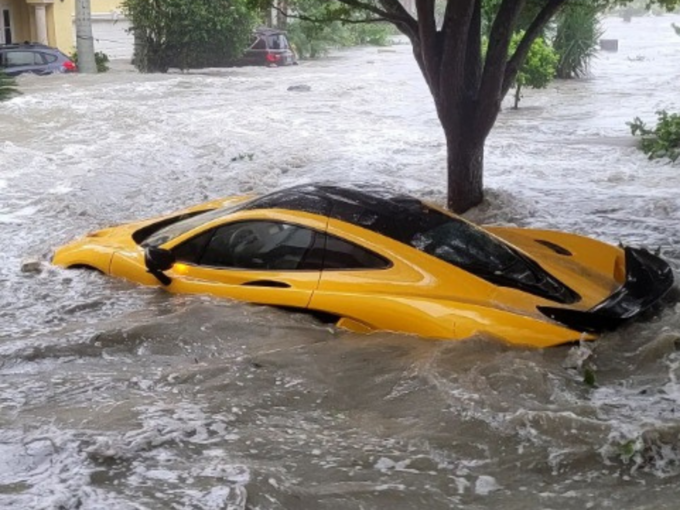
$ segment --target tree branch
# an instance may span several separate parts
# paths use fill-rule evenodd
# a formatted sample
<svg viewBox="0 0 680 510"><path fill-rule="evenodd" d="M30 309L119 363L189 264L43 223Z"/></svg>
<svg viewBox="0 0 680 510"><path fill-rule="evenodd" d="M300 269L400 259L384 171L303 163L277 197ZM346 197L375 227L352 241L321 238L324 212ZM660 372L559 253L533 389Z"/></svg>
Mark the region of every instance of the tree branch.
<svg viewBox="0 0 680 510"><path fill-rule="evenodd" d="M416 9L419 28L421 32L421 38L423 34L423 32L430 34L436 33L437 30L435 18L435 0L416 0Z"/></svg>
<svg viewBox="0 0 680 510"><path fill-rule="evenodd" d="M418 30L418 23L414 17L408 12L399 0L379 0L384 10L394 16L395 20L399 20L394 22L398 29L405 35L415 44L416 39L419 35Z"/></svg>
<svg viewBox="0 0 680 510"><path fill-rule="evenodd" d="M379 0L384 10L396 16L405 20L409 20L416 24L416 21L412 14L408 12L402 3L398 0Z"/></svg>
<svg viewBox="0 0 680 510"><path fill-rule="evenodd" d="M482 37L481 33L482 25L482 2L485 0L475 0L474 8L468 35L468 41L466 49L465 66L466 92L471 95L470 99L476 103L476 94L481 85L482 67ZM469 93L474 90L473 94Z"/></svg>
<svg viewBox="0 0 680 510"><path fill-rule="evenodd" d="M384 10L378 8L371 4L358 0L338 0L339 2L349 6L364 10L372 13L385 19L389 21L393 21L394 17L388 12Z"/></svg>
<svg viewBox="0 0 680 510"><path fill-rule="evenodd" d="M503 97L502 93L510 43L515 30L518 17L525 4L525 0L503 0L492 25L478 97L480 98L478 120L478 125L474 127L482 133L488 133L495 121Z"/></svg>
<svg viewBox="0 0 680 510"><path fill-rule="evenodd" d="M389 22L388 20L382 17L358 19L342 18L331 17L327 18L314 18L301 14L290 14L276 5L272 5L272 8L287 18L316 23L329 23L335 21L339 21L343 23L354 24L384 22Z"/></svg>
<svg viewBox="0 0 680 510"><path fill-rule="evenodd" d="M426 79L432 90L432 85L439 83L440 65L441 57L438 46L438 36L434 12L435 0L416 0L416 7L418 22L418 32L420 41L420 45L419 49L422 54Z"/></svg>
<svg viewBox="0 0 680 510"><path fill-rule="evenodd" d="M534 41L541 33L546 24L552 19L559 10L568 0L549 0L530 25L512 56L508 61L504 73L504 77L501 92L501 99L505 96L514 82L518 72L525 60Z"/></svg>
<svg viewBox="0 0 680 510"><path fill-rule="evenodd" d="M468 48L471 26L476 21L475 10L477 6L477 0L449 0L445 13L441 31L441 46L440 78L439 87L441 94L439 100L447 103L452 102L460 103L460 99L465 95L467 66L466 62L469 55ZM457 105L449 105L441 104L445 111L459 106ZM475 29L471 31L478 33Z"/></svg>
<svg viewBox="0 0 680 510"><path fill-rule="evenodd" d="M383 10L373 5L360 0L338 0L339 2L354 8L366 10L393 24L413 42L417 34L418 27L415 20L401 5L398 0L379 0L383 6Z"/></svg>

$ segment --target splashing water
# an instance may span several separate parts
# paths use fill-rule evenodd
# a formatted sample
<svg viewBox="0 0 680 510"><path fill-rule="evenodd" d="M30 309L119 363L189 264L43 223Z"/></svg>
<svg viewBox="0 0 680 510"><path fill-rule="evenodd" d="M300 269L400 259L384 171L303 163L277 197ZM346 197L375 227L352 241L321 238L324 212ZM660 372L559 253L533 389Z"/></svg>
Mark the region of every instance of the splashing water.
<svg viewBox="0 0 680 510"><path fill-rule="evenodd" d="M337 331L304 316L197 296L174 296L92 274L48 268L38 275L18 271L25 256L45 256L56 246L95 228L164 213L211 198L317 180L370 181L443 203L446 146L430 98L407 44L389 50L357 49L294 68L223 69L162 76L138 75L121 66L102 76L21 77L23 95L4 104L0 122L0 414L0 508L149 509L564 508L675 508L680 467L680 428L677 420L680 323L677 306L582 347L537 351L518 349L482 338L459 342L433 342L389 334L363 336ZM600 53L587 80L556 82L546 91L528 91L519 111L504 110L486 146L487 201L469 215L475 220L572 231L615 242L658 247L677 269L679 263L680 170L664 161L649 162L638 150L624 123L638 115L651 121L657 108L680 109L680 41L670 27L680 16L606 20L606 37L620 39L619 53ZM308 84L312 89L303 95L287 91L294 84ZM594 387L582 383L586 366L594 375Z"/></svg>

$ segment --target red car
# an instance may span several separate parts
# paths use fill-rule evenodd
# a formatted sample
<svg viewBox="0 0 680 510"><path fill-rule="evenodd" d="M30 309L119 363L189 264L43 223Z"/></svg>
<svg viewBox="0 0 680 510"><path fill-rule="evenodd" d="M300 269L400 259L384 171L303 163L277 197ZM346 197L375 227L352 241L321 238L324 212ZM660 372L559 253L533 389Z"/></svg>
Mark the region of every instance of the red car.
<svg viewBox="0 0 680 510"><path fill-rule="evenodd" d="M293 65L297 64L296 54L291 49L285 32L280 30L268 28L259 28L252 35L250 46L245 51L242 57L235 61L233 65L240 66L278 66Z"/></svg>

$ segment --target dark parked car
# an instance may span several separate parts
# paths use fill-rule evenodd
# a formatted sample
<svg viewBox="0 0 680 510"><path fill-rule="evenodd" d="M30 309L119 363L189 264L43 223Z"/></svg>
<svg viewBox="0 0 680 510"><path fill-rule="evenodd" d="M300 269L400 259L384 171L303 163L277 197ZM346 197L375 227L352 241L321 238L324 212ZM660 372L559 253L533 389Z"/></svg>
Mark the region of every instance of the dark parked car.
<svg viewBox="0 0 680 510"><path fill-rule="evenodd" d="M14 44L0 45L0 70L4 71L7 75L14 76L24 73L31 73L39 75L43 75L55 73L76 72L77 68L76 64L59 50L45 45L34 43L24 43L20 44Z"/></svg>
<svg viewBox="0 0 680 510"><path fill-rule="evenodd" d="M245 51L243 56L235 61L234 65L242 66L253 65L280 66L297 64L296 56L290 47L285 31L268 28L259 28L253 33L249 47Z"/></svg>

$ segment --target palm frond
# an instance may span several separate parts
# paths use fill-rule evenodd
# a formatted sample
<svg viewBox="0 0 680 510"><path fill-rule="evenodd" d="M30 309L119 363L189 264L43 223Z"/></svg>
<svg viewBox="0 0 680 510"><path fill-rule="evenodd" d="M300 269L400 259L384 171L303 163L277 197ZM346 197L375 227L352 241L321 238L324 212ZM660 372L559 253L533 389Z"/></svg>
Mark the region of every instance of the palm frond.
<svg viewBox="0 0 680 510"><path fill-rule="evenodd" d="M16 83L13 77L11 77L0 71L0 102L11 98L19 93L16 87Z"/></svg>
<svg viewBox="0 0 680 510"><path fill-rule="evenodd" d="M598 17L598 9L585 4L573 4L563 11L557 19L555 36L553 45L559 56L559 61L556 74L560 78L579 78L587 75L590 61L596 56L599 40L603 33Z"/></svg>

